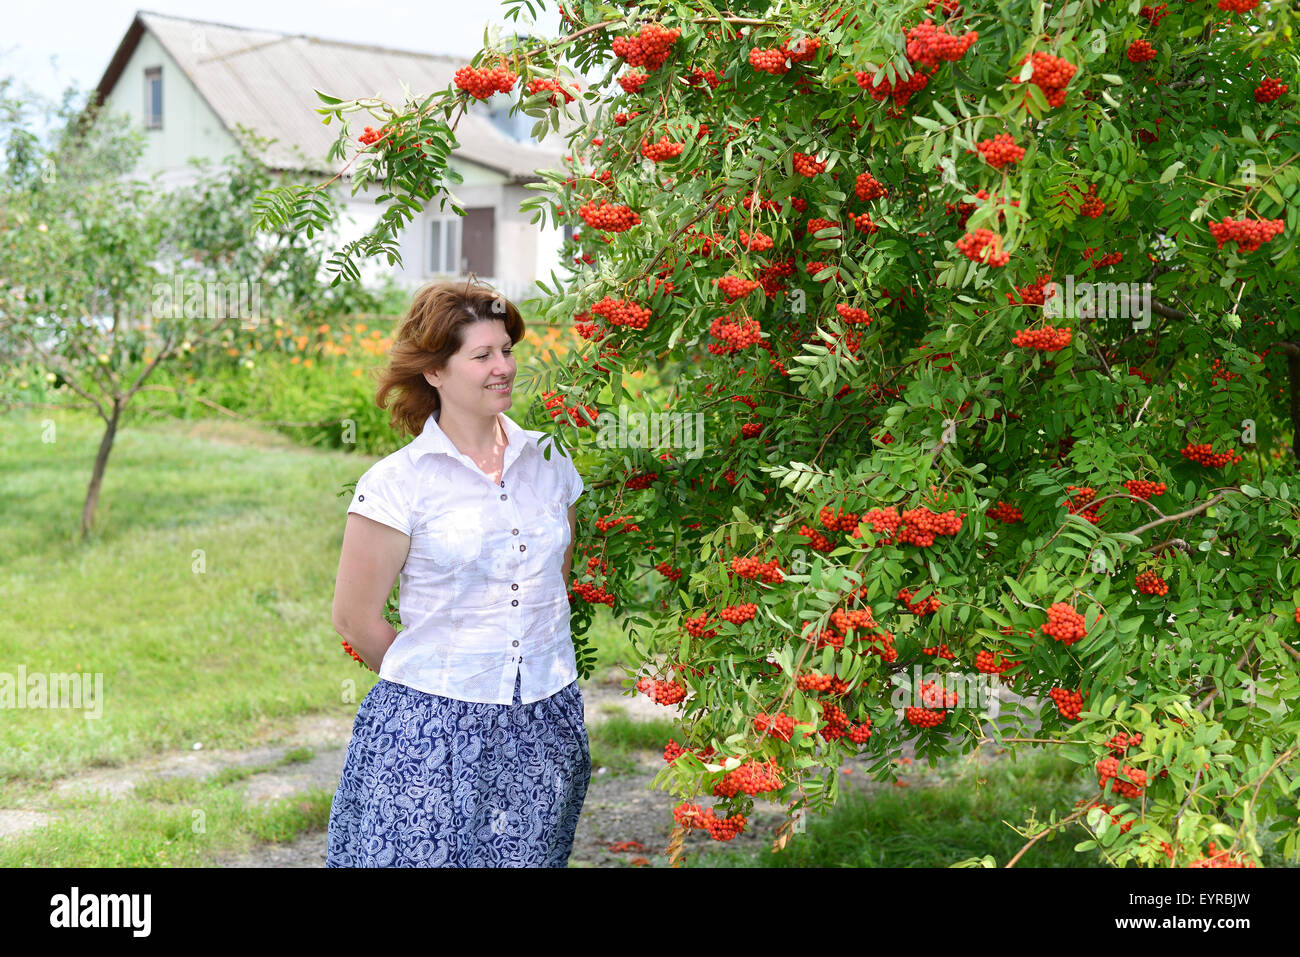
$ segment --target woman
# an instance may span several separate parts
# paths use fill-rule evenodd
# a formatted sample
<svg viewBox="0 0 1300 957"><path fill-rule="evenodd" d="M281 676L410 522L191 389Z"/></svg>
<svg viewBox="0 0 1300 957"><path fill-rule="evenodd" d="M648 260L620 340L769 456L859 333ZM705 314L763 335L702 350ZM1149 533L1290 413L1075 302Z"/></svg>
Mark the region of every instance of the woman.
<svg viewBox="0 0 1300 957"><path fill-rule="evenodd" d="M327 866L566 867L590 777L590 756L569 622L567 591L582 481L570 459L537 443L540 431L523 430L507 416L516 369L512 348L525 334L518 308L481 284L435 283L420 290L398 329L377 395L379 407L390 407L395 428L417 437L371 467L357 482L345 529L333 607L333 625L380 678L359 707L329 821ZM384 604L400 569L400 634L383 619Z"/></svg>

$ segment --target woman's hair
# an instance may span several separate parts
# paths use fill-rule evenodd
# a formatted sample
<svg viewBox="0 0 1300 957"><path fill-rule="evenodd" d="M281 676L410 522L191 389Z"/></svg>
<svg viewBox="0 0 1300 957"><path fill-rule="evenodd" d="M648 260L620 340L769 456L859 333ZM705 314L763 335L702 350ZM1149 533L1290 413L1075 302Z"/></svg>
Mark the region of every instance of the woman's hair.
<svg viewBox="0 0 1300 957"><path fill-rule="evenodd" d="M440 409L439 393L424 377L424 371L441 371L449 360L464 344L464 327L472 322L502 320L512 343L518 343L525 334L524 322L517 307L486 284L472 277L469 281L438 281L422 287L415 295L393 338L388 364L379 375L376 402L379 407L389 409L393 429L413 435L421 434L428 416Z"/></svg>

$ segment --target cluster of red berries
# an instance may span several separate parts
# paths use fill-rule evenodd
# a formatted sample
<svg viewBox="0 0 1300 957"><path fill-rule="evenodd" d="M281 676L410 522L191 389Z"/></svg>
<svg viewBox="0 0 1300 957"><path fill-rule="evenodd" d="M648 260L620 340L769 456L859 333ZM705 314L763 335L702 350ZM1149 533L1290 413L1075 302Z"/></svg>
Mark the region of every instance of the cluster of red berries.
<svg viewBox="0 0 1300 957"><path fill-rule="evenodd" d="M1145 500L1153 496L1162 495L1168 490L1164 482L1157 483L1145 480L1127 480L1123 484L1132 496Z"/></svg>
<svg viewBox="0 0 1300 957"><path fill-rule="evenodd" d="M757 281L744 279L732 276L725 276L714 280L714 284L718 287L728 301L732 302L748 295L761 285Z"/></svg>
<svg viewBox="0 0 1300 957"><path fill-rule="evenodd" d="M1132 819L1121 823L1121 815L1110 813L1114 806L1098 802L1093 802L1088 805L1088 810L1095 808L1099 808L1110 815L1111 822L1119 826L1120 833L1127 833L1130 829L1133 823ZM1081 800L1076 802L1076 806L1082 806L1084 802Z"/></svg>
<svg viewBox="0 0 1300 957"><path fill-rule="evenodd" d="M662 681L643 676L636 684L637 690L645 694L658 704L667 705L677 704L685 698L687 691L685 686L675 681Z"/></svg>
<svg viewBox="0 0 1300 957"><path fill-rule="evenodd" d="M1284 220L1235 220L1227 218L1218 223L1210 222L1209 229L1217 244L1217 248L1222 248L1226 242L1237 242L1239 252L1253 251L1258 249L1262 243L1269 241L1284 231L1285 225Z"/></svg>
<svg viewBox="0 0 1300 957"><path fill-rule="evenodd" d="M477 99L487 99L495 93L510 93L519 75L503 67L499 67L489 70L484 70L464 65L455 72L454 81L456 86L467 91Z"/></svg>
<svg viewBox="0 0 1300 957"><path fill-rule="evenodd" d="M584 406L580 403L568 408L564 403L563 397L556 392L548 390L542 393L545 407L554 421L566 413L575 427L586 427L590 424L584 416L583 410L589 413L594 420L599 410L593 406Z"/></svg>
<svg viewBox="0 0 1300 957"><path fill-rule="evenodd" d="M342 646L347 654L363 666L368 668L364 661L348 642L345 639L341 641Z"/></svg>
<svg viewBox="0 0 1300 957"><path fill-rule="evenodd" d="M898 541L922 547L930 547L938 536L954 536L960 531L964 517L957 515L956 511L951 509L944 513L937 513L927 508L918 508L905 511L900 516L903 523L897 534Z"/></svg>
<svg viewBox="0 0 1300 957"><path fill-rule="evenodd" d="M1001 237L986 228L979 228L965 235L955 243L956 247L964 256L976 262L986 262L990 266L1001 267L1010 261L1009 253L1004 252L1001 247Z"/></svg>
<svg viewBox="0 0 1300 957"><path fill-rule="evenodd" d="M793 166L795 173L810 178L825 171L827 165L825 161L811 155L801 153L796 151L793 155Z"/></svg>
<svg viewBox="0 0 1300 957"><path fill-rule="evenodd" d="M742 833L747 822L744 815L735 814L725 818L717 818L713 809L703 810L697 805L684 803L673 808L674 818L679 826L688 829L706 829L714 840L724 841L732 839Z"/></svg>
<svg viewBox="0 0 1300 957"><path fill-rule="evenodd" d="M862 172L856 177L855 186L855 193L860 200L868 201L878 198L886 198L889 194L888 190L868 172Z"/></svg>
<svg viewBox="0 0 1300 957"><path fill-rule="evenodd" d="M867 631L876 629L880 626L874 619L872 609L868 606L854 609L837 609L830 614L830 622L836 628L846 633L853 630Z"/></svg>
<svg viewBox="0 0 1300 957"><path fill-rule="evenodd" d="M1131 736L1121 731L1107 741L1106 745L1117 758L1125 755L1130 748L1135 748L1141 745L1143 737L1141 733L1135 733Z"/></svg>
<svg viewBox="0 0 1300 957"><path fill-rule="evenodd" d="M904 712L905 720L914 726L925 728L933 728L942 722L947 715L947 711L913 707L907 707Z"/></svg>
<svg viewBox="0 0 1300 957"><path fill-rule="evenodd" d="M1040 329L1025 329L1018 331L1011 341L1014 346L1051 352L1059 351L1069 345L1072 340L1072 332L1071 327L1058 328L1051 326L1046 326Z"/></svg>
<svg viewBox="0 0 1300 957"><path fill-rule="evenodd" d="M922 683L920 690L920 697L922 704L929 708L945 709L955 707L958 699L957 692L952 689L945 688L932 681Z"/></svg>
<svg viewBox="0 0 1300 957"><path fill-rule="evenodd" d="M638 37L615 37L612 42L612 48L615 55L624 59L630 66L643 67L648 71L653 71L659 68L667 58L675 41L681 34L681 29L676 27L666 30L657 23L647 23L642 26Z"/></svg>
<svg viewBox="0 0 1300 957"><path fill-rule="evenodd" d="M631 95L639 92L649 78L647 73L640 71L632 71L618 78L618 82L625 92Z"/></svg>
<svg viewBox="0 0 1300 957"><path fill-rule="evenodd" d="M1239 857L1234 858L1229 855L1229 849L1217 851L1215 842L1211 841L1208 845L1207 857L1199 858L1190 862L1187 866L1191 868L1234 868L1257 867L1257 864ZM1259 0L1248 0L1252 7Z"/></svg>
<svg viewBox="0 0 1300 957"><path fill-rule="evenodd" d="M1181 454L1190 461L1212 468L1221 468L1229 464L1234 464L1242 460L1242 455L1230 449L1220 453L1214 453L1211 444L1189 444L1181 450Z"/></svg>
<svg viewBox="0 0 1300 957"><path fill-rule="evenodd" d="M859 522L859 514L851 512L846 512L841 508L833 509L827 506L821 509L819 513L819 519L824 527L831 531L851 532L856 529Z"/></svg>
<svg viewBox="0 0 1300 957"><path fill-rule="evenodd" d="M1158 27L1161 20L1168 15L1167 4L1162 3L1155 7L1145 5L1140 8L1139 15L1149 20L1153 28Z"/></svg>
<svg viewBox="0 0 1300 957"><path fill-rule="evenodd" d="M1235 13L1246 13L1258 6L1259 0L1218 0L1217 7L1222 10Z"/></svg>
<svg viewBox="0 0 1300 957"><path fill-rule="evenodd" d="M807 234L812 235L821 230L839 226L838 222L816 217L809 220L805 228ZM832 235L839 235L837 233Z"/></svg>
<svg viewBox="0 0 1300 957"><path fill-rule="evenodd" d="M614 604L614 596L605 589L603 585L599 586L591 583L573 583L571 592L591 604L605 604L612 608Z"/></svg>
<svg viewBox="0 0 1300 957"><path fill-rule="evenodd" d="M1127 765L1120 767L1118 759L1112 756L1099 761L1096 766L1099 778L1098 783L1103 792L1112 791L1126 798L1136 798L1141 796L1148 782L1146 772Z"/></svg>
<svg viewBox="0 0 1300 957"><path fill-rule="evenodd" d="M787 742L792 739L794 727L794 721L793 717L783 712L771 717L765 711L754 718L754 728L760 734L770 730L773 736Z"/></svg>
<svg viewBox="0 0 1300 957"><path fill-rule="evenodd" d="M707 614L703 613L694 618L687 618L683 620L683 625L688 633L693 637L715 637L717 633L715 629L706 629L707 621Z"/></svg>
<svg viewBox="0 0 1300 957"><path fill-rule="evenodd" d="M1082 639L1085 635L1085 618L1071 606L1065 603L1058 602L1052 604L1048 610L1048 622L1039 627L1041 632L1050 636L1068 646Z"/></svg>
<svg viewBox="0 0 1300 957"><path fill-rule="evenodd" d="M900 77L895 84L883 77L877 84L872 82L873 71L857 71L854 75L859 86L868 91L874 100L881 101L892 97L896 106L900 108L906 105L911 96L922 89L928 84L929 75L919 70L906 79Z"/></svg>
<svg viewBox="0 0 1300 957"><path fill-rule="evenodd" d="M658 478L658 473L652 472L650 473L644 473L629 477L625 483L625 488L630 491L633 490L641 490L650 487Z"/></svg>
<svg viewBox="0 0 1300 957"><path fill-rule="evenodd" d="M1117 264L1122 261L1123 253L1119 251L1115 251L1107 254L1091 262L1091 268L1098 269Z"/></svg>
<svg viewBox="0 0 1300 957"><path fill-rule="evenodd" d="M617 516L609 515L597 518L595 523L597 530L603 533L612 530L624 532L640 531L639 526L630 522L632 515Z"/></svg>
<svg viewBox="0 0 1300 957"><path fill-rule="evenodd" d="M385 135L386 130L376 130L369 126L365 126L362 134L358 138L361 143L368 146L374 143L380 139Z"/></svg>
<svg viewBox="0 0 1300 957"><path fill-rule="evenodd" d="M1066 500L1067 509L1070 514L1080 514L1093 525L1099 524L1100 516L1097 505L1089 507L1096 495L1096 491L1090 487L1080 487L1069 485L1066 490L1075 493Z"/></svg>
<svg viewBox="0 0 1300 957"><path fill-rule="evenodd" d="M741 790L750 795L778 790L783 786L779 776L780 768L772 757L765 762L749 761L727 773L714 785L713 796L732 798Z"/></svg>
<svg viewBox="0 0 1300 957"><path fill-rule="evenodd" d="M1051 280L1050 275L1042 275L1033 282L1023 286L1016 286L1016 296L1010 293L1006 294L1008 301L1011 305L1044 306L1046 297L1045 287Z"/></svg>
<svg viewBox="0 0 1300 957"><path fill-rule="evenodd" d="M817 551L829 551L834 547L834 543L827 538L818 531L809 527L805 524L801 524L796 534L809 538L808 546Z"/></svg>
<svg viewBox="0 0 1300 957"><path fill-rule="evenodd" d="M551 106L558 106L557 93L562 95L566 104L574 100L574 96L558 81L542 78L531 80L527 87L527 94L532 95L544 91L551 91L548 101Z"/></svg>
<svg viewBox="0 0 1300 957"><path fill-rule="evenodd" d="M799 691L814 691L835 696L846 694L848 690L848 684L835 675L823 675L816 672L808 672L796 676L796 686Z"/></svg>
<svg viewBox="0 0 1300 957"><path fill-rule="evenodd" d="M778 583L785 580L776 558L765 563L754 557L741 557L737 556L732 559L731 567L734 572L744 578L752 580L762 580L768 583Z"/></svg>
<svg viewBox="0 0 1300 957"><path fill-rule="evenodd" d="M978 38L978 32L971 31L961 36L949 35L943 27L936 27L932 20L927 19L909 30L906 35L906 56L910 62L937 69L941 61L955 62L961 58Z"/></svg>
<svg viewBox="0 0 1300 957"><path fill-rule="evenodd" d="M955 661L956 657L945 642L940 644L941 645L922 648L923 653L930 656L937 656L942 659Z"/></svg>
<svg viewBox="0 0 1300 957"><path fill-rule="evenodd" d="M852 307L846 304L841 303L836 305L836 311L846 323L853 324L870 325L873 320L871 316L863 309Z"/></svg>
<svg viewBox="0 0 1300 957"><path fill-rule="evenodd" d="M1011 524L1023 521L1023 514L1022 509L1001 501L998 501L995 507L988 509L986 513L989 517L1001 522Z"/></svg>
<svg viewBox="0 0 1300 957"><path fill-rule="evenodd" d="M1097 187L1095 183L1090 185L1087 193L1080 203L1078 212L1082 216L1089 218L1098 218L1105 212L1106 206L1105 202L1101 200L1097 194Z"/></svg>
<svg viewBox="0 0 1300 957"><path fill-rule="evenodd" d="M706 746L703 750L698 750L684 747L678 744L675 740L670 738L664 749L664 760L668 763L672 763L681 755L688 752L696 754L702 760L713 755L716 752L712 745Z"/></svg>
<svg viewBox="0 0 1300 957"><path fill-rule="evenodd" d="M654 568L670 580L675 582L682 576L682 570L672 566L666 561L661 561Z"/></svg>
<svg viewBox="0 0 1300 957"><path fill-rule="evenodd" d="M1289 88L1288 84L1280 82L1280 80L1266 77L1254 91L1254 97L1257 102L1262 104L1270 102L1278 98L1287 92Z"/></svg>
<svg viewBox="0 0 1300 957"><path fill-rule="evenodd" d="M743 229L739 231L741 245L750 250L760 252L772 249L774 245L774 240L769 236L759 231L755 231L751 236Z"/></svg>
<svg viewBox="0 0 1300 957"><path fill-rule="evenodd" d="M872 734L870 717L866 717L860 722L851 726L848 735L851 741L856 744L864 744L870 738Z"/></svg>
<svg viewBox="0 0 1300 957"><path fill-rule="evenodd" d="M1083 704L1083 696L1077 691L1068 691L1063 688L1051 688L1048 693L1056 705L1061 716L1068 720L1078 720Z"/></svg>
<svg viewBox="0 0 1300 957"><path fill-rule="evenodd" d="M1153 59L1157 56L1157 52L1148 41L1140 39L1130 44L1126 51L1126 55L1129 61L1135 63L1145 62Z"/></svg>
<svg viewBox="0 0 1300 957"><path fill-rule="evenodd" d="M608 296L591 306L591 311L605 318L611 325L620 326L626 326L637 329L645 329L652 315L650 308L640 306L633 302L619 299L613 299Z"/></svg>
<svg viewBox="0 0 1300 957"><path fill-rule="evenodd" d="M1002 133L994 137L979 141L976 145L978 151L990 166L997 168L1016 163L1023 159L1026 153L1025 149L1016 145L1010 133Z"/></svg>
<svg viewBox="0 0 1300 957"><path fill-rule="evenodd" d="M1164 596L1168 594L1169 587L1166 581L1154 571L1149 570L1137 574L1135 582L1136 587L1139 593Z"/></svg>
<svg viewBox="0 0 1300 957"><path fill-rule="evenodd" d="M822 717L825 722L818 730L817 734L827 741L835 741L849 733L850 725L847 715L838 705L830 702L821 702Z"/></svg>
<svg viewBox="0 0 1300 957"><path fill-rule="evenodd" d="M721 355L731 354L762 342L761 327L757 320L745 318L737 325L728 313L714 319L710 326L709 334L723 341L723 345L709 343L708 352Z"/></svg>
<svg viewBox="0 0 1300 957"><path fill-rule="evenodd" d="M1000 675L1006 671L1017 666L1020 662L1005 659L1000 654L995 654L986 650L982 650L977 653L975 660L975 667L977 671L987 674L996 674Z"/></svg>
<svg viewBox="0 0 1300 957"><path fill-rule="evenodd" d="M595 201L588 201L579 208L579 214L586 224L594 229L612 232L622 232L640 224L641 220L638 214L628 206L610 204L602 199L597 207Z"/></svg>
<svg viewBox="0 0 1300 957"><path fill-rule="evenodd" d="M736 605L724 607L719 613L719 617L726 621L739 625L754 618L757 610L757 605L753 603L741 603Z"/></svg>
<svg viewBox="0 0 1300 957"><path fill-rule="evenodd" d="M681 154L686 144L672 141L665 135L661 135L657 142L651 143L647 138L643 138L640 149L641 155L657 163L674 158Z"/></svg>
<svg viewBox="0 0 1300 957"><path fill-rule="evenodd" d="M901 588L896 596L905 603L912 614L920 616L936 612L943 606L934 594L914 604L911 600L917 590Z"/></svg>
<svg viewBox="0 0 1300 957"><path fill-rule="evenodd" d="M1031 62L1032 70L1029 81L1042 89L1050 106L1059 107L1064 105L1066 94L1065 88L1078 68L1064 59L1041 51L1037 51L1021 59L1019 66ZM1018 77L1015 82L1020 82Z"/></svg>

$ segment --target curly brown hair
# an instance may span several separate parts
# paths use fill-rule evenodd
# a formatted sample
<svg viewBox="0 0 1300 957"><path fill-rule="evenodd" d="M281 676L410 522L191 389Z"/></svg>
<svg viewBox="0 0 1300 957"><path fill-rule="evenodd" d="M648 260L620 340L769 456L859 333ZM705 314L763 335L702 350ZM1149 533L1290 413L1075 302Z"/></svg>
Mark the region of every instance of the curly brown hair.
<svg viewBox="0 0 1300 957"><path fill-rule="evenodd" d="M503 321L513 344L518 343L525 335L524 321L517 307L487 284L472 277L465 282L439 281L428 284L416 292L411 305L394 335L387 366L379 373L376 400L378 407L389 409L392 427L400 433L420 435L428 417L441 408L438 392L424 377L424 371L440 371L464 343L463 329L469 323L485 321Z"/></svg>

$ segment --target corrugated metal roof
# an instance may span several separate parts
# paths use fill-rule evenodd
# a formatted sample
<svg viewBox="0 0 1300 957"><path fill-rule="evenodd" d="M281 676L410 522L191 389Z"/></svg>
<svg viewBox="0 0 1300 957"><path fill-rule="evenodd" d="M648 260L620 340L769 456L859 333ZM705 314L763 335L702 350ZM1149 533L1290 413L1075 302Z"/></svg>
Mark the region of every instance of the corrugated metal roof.
<svg viewBox="0 0 1300 957"><path fill-rule="evenodd" d="M239 123L276 140L261 158L269 167L332 173L337 167L324 159L340 130L336 120L325 126L316 109L323 105L313 90L345 99L378 96L399 109L406 99L402 84L418 99L451 87L456 69L468 63L470 58L400 51L304 36L241 28L141 11L136 19L155 35L232 134ZM455 128L459 147L453 155L501 172L513 179L533 179L536 168L561 169L564 136L552 132L545 144L527 143L509 138L484 115L486 104L472 103ZM350 115L354 136L367 124L366 114ZM567 120L561 115L562 134L581 123L580 119ZM105 77L110 86L118 79Z"/></svg>

